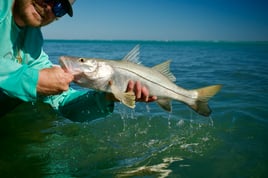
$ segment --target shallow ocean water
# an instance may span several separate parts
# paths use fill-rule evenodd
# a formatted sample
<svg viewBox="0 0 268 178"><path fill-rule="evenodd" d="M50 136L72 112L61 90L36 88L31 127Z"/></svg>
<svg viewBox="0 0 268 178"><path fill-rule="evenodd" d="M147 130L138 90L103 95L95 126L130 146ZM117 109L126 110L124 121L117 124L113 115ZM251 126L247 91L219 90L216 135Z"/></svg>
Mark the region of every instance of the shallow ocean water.
<svg viewBox="0 0 268 178"><path fill-rule="evenodd" d="M172 114L165 112L154 103L138 103L134 111L118 103L116 105L114 113L104 118L86 122L73 122L57 114L48 106L41 103L24 103L8 114L0 119L0 177L7 177L240 177L268 177L268 145L267 141L268 133L268 118L267 103L268 95L266 91L268 87L268 43L264 42L162 42L136 41L45 41L44 49L49 55L51 60L56 64L60 55L66 55L115 59L120 59L137 44L141 45L141 60L143 65L152 66L172 58L171 70L177 78L176 83L184 88L191 89L217 84L222 84L223 88L209 103L213 111L212 115L208 118L197 115L184 104L174 101ZM74 84L71 84L74 88L83 90Z"/></svg>

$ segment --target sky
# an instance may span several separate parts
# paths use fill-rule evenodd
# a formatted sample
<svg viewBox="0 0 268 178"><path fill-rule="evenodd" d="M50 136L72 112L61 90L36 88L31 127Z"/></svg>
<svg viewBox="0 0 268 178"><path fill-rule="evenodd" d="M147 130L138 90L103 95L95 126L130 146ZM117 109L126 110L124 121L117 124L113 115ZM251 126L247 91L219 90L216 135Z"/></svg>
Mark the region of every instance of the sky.
<svg viewBox="0 0 268 178"><path fill-rule="evenodd" d="M70 17L67 15L42 28L43 34L45 39L70 39L93 40L149 40L172 41L197 40L214 41L268 41L268 0L76 0L73 6L74 16Z"/></svg>

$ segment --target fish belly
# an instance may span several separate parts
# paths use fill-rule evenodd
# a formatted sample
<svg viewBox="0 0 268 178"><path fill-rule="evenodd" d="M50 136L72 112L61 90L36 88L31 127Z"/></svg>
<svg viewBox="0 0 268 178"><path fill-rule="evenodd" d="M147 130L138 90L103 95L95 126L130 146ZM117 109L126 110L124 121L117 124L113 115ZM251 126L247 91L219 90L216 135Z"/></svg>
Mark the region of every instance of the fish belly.
<svg viewBox="0 0 268 178"><path fill-rule="evenodd" d="M162 76L157 73L152 72L148 74L143 71L132 72L132 71L124 69L116 69L113 78L113 80L118 88L123 92L126 90L129 80L138 81L140 81L142 85L149 89L150 95L152 96L156 96L159 98L164 98L177 100L189 104L193 103L195 101L190 91L184 89L178 86L177 85L166 78Z"/></svg>

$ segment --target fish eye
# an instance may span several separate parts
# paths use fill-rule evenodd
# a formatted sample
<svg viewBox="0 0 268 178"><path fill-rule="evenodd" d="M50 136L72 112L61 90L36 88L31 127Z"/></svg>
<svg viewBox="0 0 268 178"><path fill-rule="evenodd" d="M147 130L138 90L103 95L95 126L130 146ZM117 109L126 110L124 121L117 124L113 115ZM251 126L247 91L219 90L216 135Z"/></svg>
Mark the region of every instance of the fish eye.
<svg viewBox="0 0 268 178"><path fill-rule="evenodd" d="M84 63L85 61L85 59L83 58L79 58L79 62L80 62Z"/></svg>

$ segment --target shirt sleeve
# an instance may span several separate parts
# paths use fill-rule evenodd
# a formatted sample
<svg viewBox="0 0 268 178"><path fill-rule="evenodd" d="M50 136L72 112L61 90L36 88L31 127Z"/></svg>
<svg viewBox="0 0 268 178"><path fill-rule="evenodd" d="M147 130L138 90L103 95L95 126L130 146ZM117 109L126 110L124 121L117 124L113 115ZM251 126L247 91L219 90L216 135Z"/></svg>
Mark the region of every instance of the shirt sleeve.
<svg viewBox="0 0 268 178"><path fill-rule="evenodd" d="M71 89L69 91L62 94L62 95L66 95L64 99L61 101L59 101L58 112L59 110L60 114L69 119L73 121L77 121L81 122L86 121L90 121L98 118L107 116L108 115L113 112L114 108L114 102L112 101L108 101L106 98L106 93L94 91L79 91Z"/></svg>
<svg viewBox="0 0 268 178"><path fill-rule="evenodd" d="M11 8L13 1L12 0L0 1L0 32L1 36L0 49L0 90L4 93L11 97L19 98L24 101L36 101L36 86L38 79L38 70L26 64L20 64L16 62L16 59L14 59L14 54L12 50L12 38L16 35L11 34L12 21L11 12L10 8ZM15 34L16 28L14 32Z"/></svg>
<svg viewBox="0 0 268 178"><path fill-rule="evenodd" d="M7 9L8 9L12 6L13 0L7 0L3 1L0 1L0 24L6 17L6 16L8 13Z"/></svg>
<svg viewBox="0 0 268 178"><path fill-rule="evenodd" d="M39 73L37 69L29 67L28 65L22 65L10 60L6 60L0 59L0 87L3 92L9 96L14 98L18 98L24 101L36 101L37 96L36 91L36 87Z"/></svg>

